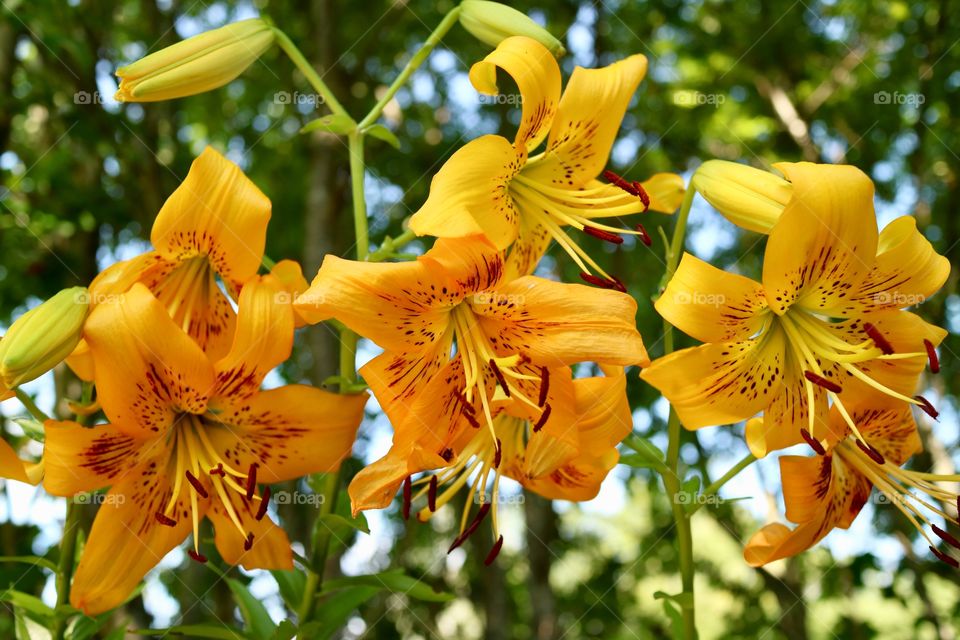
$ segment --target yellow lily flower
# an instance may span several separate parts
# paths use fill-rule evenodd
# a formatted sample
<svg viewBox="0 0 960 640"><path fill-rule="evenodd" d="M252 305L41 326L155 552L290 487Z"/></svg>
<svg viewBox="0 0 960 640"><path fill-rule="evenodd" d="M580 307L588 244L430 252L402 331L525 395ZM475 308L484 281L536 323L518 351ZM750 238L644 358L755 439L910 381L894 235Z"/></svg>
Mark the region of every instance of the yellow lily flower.
<svg viewBox="0 0 960 640"><path fill-rule="evenodd" d="M882 497L882 501L896 506L927 540L933 553L941 560L954 567L958 566L957 560L939 549L925 527L950 546L960 548L957 538L930 521L929 515L942 517L955 526L959 523L945 505L956 506L956 492L939 487L938 482L956 483L957 475L940 475L902 469L901 465L922 448L910 406L887 398L874 396L864 403L850 409L850 417L860 428L860 434L870 442L869 446L851 432L839 406L832 407L829 419L831 433L829 445L821 456L784 456L779 459L787 519L798 526L792 529L783 523L768 524L752 536L744 550L744 558L751 566L758 566L799 553L813 546L835 528L848 528L866 503L874 486Z"/></svg>
<svg viewBox="0 0 960 640"><path fill-rule="evenodd" d="M256 280L248 282L240 295L237 327L230 352L216 361L171 319L164 305L143 284L134 284L122 297L99 304L88 319L87 341L94 360L98 397L110 424L88 428L73 422L47 422L45 487L51 494L65 497L110 486L95 520L72 584L71 604L92 616L121 604L149 569L192 532L194 544L188 555L204 563L199 547L199 522L206 516L214 525L216 547L225 561L249 568L291 569L292 555L286 534L266 515L270 489L257 487L337 468L351 450L367 395L338 395L296 384L260 392L263 376L289 356L293 341L294 321L291 303L277 303L278 288Z"/></svg>
<svg viewBox="0 0 960 640"><path fill-rule="evenodd" d="M530 274L553 238L571 256L591 283L618 289L622 286L599 266L563 228L569 226L614 243L622 243L621 233L638 235L649 245L649 238L643 229L627 230L604 224L601 219L652 210L674 212L683 196L683 180L675 174L659 174L642 183L629 181L607 172L611 185L596 180L605 166L626 108L648 66L645 56L635 55L601 69L575 69L561 98L561 71L551 52L534 39L518 36L504 39L493 53L471 67L470 80L480 93L497 94L496 69L501 68L516 81L522 100L522 121L513 142L499 135L485 135L470 142L456 152L433 178L428 199L410 220L410 228L418 234L447 238L484 234L500 251L512 246L507 267L510 275ZM544 152L530 156L546 140Z"/></svg>
<svg viewBox="0 0 960 640"><path fill-rule="evenodd" d="M542 426L552 414L568 415L567 404L551 404L549 393L571 363L587 361L620 366L649 362L635 323L636 302L626 294L527 276L511 280L505 279L502 254L484 238L439 239L433 248L415 261L393 264L354 262L328 255L311 287L294 304L307 321L319 322L333 317L386 350L359 371L396 429L392 453L360 474L350 486L354 511L386 507L407 475L446 466L477 430L486 428L494 443L496 439L495 417L504 411Z"/></svg>
<svg viewBox="0 0 960 640"><path fill-rule="evenodd" d="M35 462L23 460L12 446L5 440L0 437L0 478L10 479L33 485L38 485L43 476L44 470L43 460ZM12 395L0 394L0 401L7 399Z"/></svg>
<svg viewBox="0 0 960 640"><path fill-rule="evenodd" d="M271 215L271 202L243 173L238 167L209 146L193 163L187 177L163 205L153 225L151 239L154 250L111 266L96 277L90 287L91 303L96 304L120 298L135 282L145 284L167 309L173 320L215 359L224 355L232 344L236 315L228 298L218 285L217 277L231 295L236 295L245 283L255 277L263 259L267 225ZM71 361L80 377L91 378L90 364L77 361L86 350L83 346Z"/></svg>
<svg viewBox="0 0 960 640"><path fill-rule="evenodd" d="M684 255L678 270L655 305L659 313L673 325L706 344L673 353L657 360L640 375L667 397L688 429L737 422L764 411L764 422L748 424L747 437L752 452L759 457L805 439L816 450L830 400L839 407L867 391L877 391L935 414L933 407L915 393L918 377L929 358L936 371L936 348L947 333L902 309L920 303L941 288L950 270L949 261L937 254L909 216L898 218L878 234L873 205L873 185L863 173L853 167L786 163L777 165L793 185L793 195L767 239L762 283L715 268L691 255ZM858 431L852 419L848 423L856 435Z"/></svg>
<svg viewBox="0 0 960 640"><path fill-rule="evenodd" d="M202 93L225 85L240 75L274 43L276 36L272 27L260 19L255 18L237 22L199 34L158 51L115 71L121 80L115 99L121 102L146 102L172 99Z"/></svg>

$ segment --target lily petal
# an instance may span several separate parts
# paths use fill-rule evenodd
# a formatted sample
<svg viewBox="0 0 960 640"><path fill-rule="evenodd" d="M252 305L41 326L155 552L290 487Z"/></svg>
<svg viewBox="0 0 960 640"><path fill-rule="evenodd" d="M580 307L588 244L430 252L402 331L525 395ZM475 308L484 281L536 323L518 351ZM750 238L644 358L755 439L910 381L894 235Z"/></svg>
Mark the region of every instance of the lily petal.
<svg viewBox="0 0 960 640"><path fill-rule="evenodd" d="M550 51L533 39L521 36L505 38L485 59L474 64L468 74L473 85L480 93L497 95L496 71L498 67L510 75L519 89L522 100L522 112L521 123L514 141L515 147L534 150L546 136L557 112L561 89L561 78L559 66Z"/></svg>
<svg viewBox="0 0 960 640"><path fill-rule="evenodd" d="M469 142L454 153L432 179L428 199L409 221L410 228L419 235L451 238L484 235L500 250L507 248L517 236L519 215L517 207L508 191L509 183L526 161L526 154L501 136L485 135Z"/></svg>
<svg viewBox="0 0 960 640"><path fill-rule="evenodd" d="M851 313L850 299L875 264L878 235L873 203L874 187L868 176L854 167L843 165L824 165L802 162L797 164L783 163L775 165L794 184L793 195L768 237L763 268L763 282L771 309L780 316L794 303L823 315L842 316Z"/></svg>
<svg viewBox="0 0 960 640"><path fill-rule="evenodd" d="M549 135L547 148L543 157L524 170L525 176L557 186L580 187L598 176L607 164L610 152L628 105L647 70L647 58L638 54L618 61L606 67L594 69L575 67L562 96Z"/></svg>
<svg viewBox="0 0 960 640"><path fill-rule="evenodd" d="M147 460L156 457L164 448L163 440L156 438L137 438L114 429L109 425L86 427L72 421L46 421L45 426L46 437L44 447L45 468L44 487L51 495L71 497L79 493L92 491L116 484Z"/></svg>
<svg viewBox="0 0 960 640"><path fill-rule="evenodd" d="M681 331L702 342L726 342L746 339L758 333L764 324L767 307L763 286L746 277L726 272L713 266L689 253L685 253L674 275L654 305L659 314Z"/></svg>
<svg viewBox="0 0 960 640"><path fill-rule="evenodd" d="M250 548L246 549L248 539L245 534L241 534L220 499L211 500L207 516L214 525L214 540L218 551L226 562L233 565L241 565L246 569L288 570L293 568L292 548L287 533L268 516L263 516L259 521L256 516L260 503L254 500L245 500L235 491L226 491L227 498L231 501L231 506L245 532L253 535Z"/></svg>
<svg viewBox="0 0 960 640"><path fill-rule="evenodd" d="M107 416L117 429L135 437L161 433L172 424L177 412L203 414L214 385L213 367L198 345L175 325L161 305L143 285L135 284L129 291L116 299L99 305L91 313L84 328L93 358L97 364L95 373L99 399Z"/></svg>

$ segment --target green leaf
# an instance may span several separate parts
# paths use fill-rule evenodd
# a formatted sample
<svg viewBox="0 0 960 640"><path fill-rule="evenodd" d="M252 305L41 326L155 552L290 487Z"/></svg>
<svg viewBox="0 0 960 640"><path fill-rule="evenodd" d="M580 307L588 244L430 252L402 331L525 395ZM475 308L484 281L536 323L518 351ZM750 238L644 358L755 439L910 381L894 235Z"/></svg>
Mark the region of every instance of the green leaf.
<svg viewBox="0 0 960 640"><path fill-rule="evenodd" d="M650 468L655 470L662 475L663 473L668 472L665 462L665 458L663 452L654 445L645 439L636 436L632 436L624 441L625 445L634 450L635 453L624 453L620 458L620 463L636 468Z"/></svg>
<svg viewBox="0 0 960 640"><path fill-rule="evenodd" d="M365 130L365 133L370 136L386 142L396 149L400 150L400 141L394 133L382 124L375 124Z"/></svg>
<svg viewBox="0 0 960 640"><path fill-rule="evenodd" d="M41 442L45 442L45 433L43 424L36 420L29 418L14 418L13 421L19 426L20 426L26 436L36 441Z"/></svg>
<svg viewBox="0 0 960 640"><path fill-rule="evenodd" d="M684 626L681 612L675 605L668 600L663 600L662 605L665 613L670 621L671 637L675 640L684 640Z"/></svg>
<svg viewBox="0 0 960 640"><path fill-rule="evenodd" d="M382 589L370 586L356 586L341 590L324 599L319 608L322 612L322 620L308 623L300 628L300 638L321 639L329 638L345 625L351 614L364 603L378 594Z"/></svg>
<svg viewBox="0 0 960 640"><path fill-rule="evenodd" d="M270 617L262 602L251 594L244 584L232 578L227 578L226 580L236 600L243 618L252 637L259 640L269 640L275 631L276 626Z"/></svg>
<svg viewBox="0 0 960 640"><path fill-rule="evenodd" d="M441 592L421 581L407 575L401 571L397 570L375 574L340 578L326 581L322 592L328 592L347 587L358 586L368 586L409 596L415 599L431 602L447 602L455 597L451 594Z"/></svg>
<svg viewBox="0 0 960 640"><path fill-rule="evenodd" d="M277 584L281 596L288 608L295 611L300 607L301 603L302 595L304 591L307 577L304 571L295 568L291 570L270 570Z"/></svg>
<svg viewBox="0 0 960 640"><path fill-rule="evenodd" d="M6 562L30 564L40 566L55 572L57 571L57 566L49 559L37 556L0 556L0 563Z"/></svg>
<svg viewBox="0 0 960 640"><path fill-rule="evenodd" d="M240 631L224 626L212 624L196 624L192 625L182 625L160 629L136 630L132 629L127 631L140 635L152 635L164 637L169 635L174 637L183 636L190 638L210 638L218 640L245 640L246 636Z"/></svg>
<svg viewBox="0 0 960 640"><path fill-rule="evenodd" d="M46 627L29 617L23 609L16 607L14 611L15 617L15 632L17 640L51 640L51 633Z"/></svg>
<svg viewBox="0 0 960 640"><path fill-rule="evenodd" d="M344 135L350 133L356 129L356 122L349 116L345 114L330 114L312 121L301 128L300 133L304 134L316 131L323 131L331 133Z"/></svg>
<svg viewBox="0 0 960 640"><path fill-rule="evenodd" d="M297 626L293 624L290 620L282 620L279 624L270 640L291 640L297 633Z"/></svg>
<svg viewBox="0 0 960 640"><path fill-rule="evenodd" d="M74 617L68 626L65 635L66 640L87 640L93 637L102 626L106 623L109 618L109 613L95 618L83 615Z"/></svg>
<svg viewBox="0 0 960 640"><path fill-rule="evenodd" d="M0 593L0 601L4 602L8 602L29 612L37 616L44 618L48 618L54 616L54 610L42 602L38 597L11 589Z"/></svg>

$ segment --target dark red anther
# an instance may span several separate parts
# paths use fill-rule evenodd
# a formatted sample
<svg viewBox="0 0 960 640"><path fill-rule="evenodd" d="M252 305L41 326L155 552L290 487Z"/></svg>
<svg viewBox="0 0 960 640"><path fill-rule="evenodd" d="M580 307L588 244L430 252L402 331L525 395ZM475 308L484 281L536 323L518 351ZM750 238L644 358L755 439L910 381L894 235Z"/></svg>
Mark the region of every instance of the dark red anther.
<svg viewBox="0 0 960 640"><path fill-rule="evenodd" d="M809 370L804 370L804 377L809 381L833 393L839 393L842 391L842 387L838 384Z"/></svg>
<svg viewBox="0 0 960 640"><path fill-rule="evenodd" d="M484 561L485 566L490 566L496 559L502 547L503 541L503 535L501 534L496 541L489 552Z"/></svg>
<svg viewBox="0 0 960 640"><path fill-rule="evenodd" d="M403 499L402 510L402 516L404 520L408 520L410 515L412 496L412 482L410 476L407 476L403 482L402 495Z"/></svg>
<svg viewBox="0 0 960 640"><path fill-rule="evenodd" d="M504 376L494 360L491 358L488 363L496 378L499 385L504 392L507 397L510 397L510 391Z"/></svg>
<svg viewBox="0 0 960 640"><path fill-rule="evenodd" d="M491 505L489 502L485 502L481 505L477 515L476 515L474 519L454 541L448 551L450 553L461 545L475 532L491 509Z"/></svg>
<svg viewBox="0 0 960 640"><path fill-rule="evenodd" d="M940 370L940 366L938 356L935 348L932 342L924 338L924 344L928 357L929 366L931 373L937 374Z"/></svg>
<svg viewBox="0 0 960 640"><path fill-rule="evenodd" d="M533 432L538 432L545 424L549 418L552 410L550 404L545 405L540 417L537 422L533 427Z"/></svg>
<svg viewBox="0 0 960 640"><path fill-rule="evenodd" d="M434 474L430 479L428 493L428 507L431 513L436 511L437 506L436 501L438 489L438 477Z"/></svg>
<svg viewBox="0 0 960 640"><path fill-rule="evenodd" d="M642 242L647 246L652 246L652 240L651 238L642 224L638 223L635 226L635 230L637 231Z"/></svg>
<svg viewBox="0 0 960 640"><path fill-rule="evenodd" d="M878 465L885 465L885 459L879 451L869 444L857 439L856 443L859 448Z"/></svg>
<svg viewBox="0 0 960 640"><path fill-rule="evenodd" d="M602 175L609 182L615 186L625 191L631 195L637 197L641 197L642 188L638 190L635 182L628 181L617 174L609 170L605 170Z"/></svg>
<svg viewBox="0 0 960 640"><path fill-rule="evenodd" d="M218 475L225 478L226 473L223 467L222 463L218 463L217 467L212 469L208 473L208 475Z"/></svg>
<svg viewBox="0 0 960 640"><path fill-rule="evenodd" d="M188 549L188 554L190 558L197 562L202 564L207 562L207 557L197 552L192 549Z"/></svg>
<svg viewBox="0 0 960 640"><path fill-rule="evenodd" d="M864 322L863 327L864 331L881 351L885 355L890 355L894 353L894 350L892 346L876 326L869 322Z"/></svg>
<svg viewBox="0 0 960 640"><path fill-rule="evenodd" d="M494 468L498 470L502 459L502 446L501 441L498 437L496 440L496 445L494 461Z"/></svg>
<svg viewBox="0 0 960 640"><path fill-rule="evenodd" d="M637 192L637 197L639 197L644 205L645 210L649 208L651 200L648 194L645 189L641 183L637 181L633 181L632 185Z"/></svg>
<svg viewBox="0 0 960 640"><path fill-rule="evenodd" d="M547 398L549 387L549 369L545 366L540 367L540 381L541 381L538 400L538 407L543 407Z"/></svg>
<svg viewBox="0 0 960 640"><path fill-rule="evenodd" d="M253 497L256 486L257 472L258 463L252 462L250 466L246 479L245 491L246 499L250 501Z"/></svg>
<svg viewBox="0 0 960 640"><path fill-rule="evenodd" d="M208 497L208 493L199 480L188 470L185 471L185 476L188 481L200 497L204 499Z"/></svg>
<svg viewBox="0 0 960 640"><path fill-rule="evenodd" d="M462 413L462 415L474 429L480 429L480 424L474 416L474 414L465 410Z"/></svg>
<svg viewBox="0 0 960 640"><path fill-rule="evenodd" d="M920 395L917 395L913 397L919 404L918 406L926 413L931 417L936 420L939 416L939 412L935 408L927 399Z"/></svg>
<svg viewBox="0 0 960 640"><path fill-rule="evenodd" d="M254 535L252 532L248 532L247 536L244 542L244 550L249 552L252 548L254 539Z"/></svg>
<svg viewBox="0 0 960 640"><path fill-rule="evenodd" d="M584 225L583 230L585 233L601 240L615 244L622 244L624 240L620 235L593 227Z"/></svg>
<svg viewBox="0 0 960 640"><path fill-rule="evenodd" d="M269 499L271 494L271 491L269 486L263 488L264 489L261 496L261 501L257 512L254 518L258 521L262 520L267 511L269 503Z"/></svg>
<svg viewBox="0 0 960 640"><path fill-rule="evenodd" d="M946 564L954 568L960 568L960 563L955 559L947 554L942 552L931 545L929 547L932 553L940 560Z"/></svg>
<svg viewBox="0 0 960 640"><path fill-rule="evenodd" d="M626 293L627 289L626 285L618 278L615 276L611 276L611 279L607 281L607 288L615 290L621 292Z"/></svg>
<svg viewBox="0 0 960 640"><path fill-rule="evenodd" d="M822 456L826 454L826 451L820 442L812 437L808 430L801 428L800 433L803 438L806 442L818 455Z"/></svg>
<svg viewBox="0 0 960 640"><path fill-rule="evenodd" d="M170 527L174 527L177 525L177 521L169 517L161 512L156 512L155 517L158 522L162 525Z"/></svg>
<svg viewBox="0 0 960 640"><path fill-rule="evenodd" d="M580 272L580 278L589 284L603 288L610 288L610 282L606 279L584 272Z"/></svg>
<svg viewBox="0 0 960 640"><path fill-rule="evenodd" d="M942 529L935 524L932 524L932 530L942 540L955 548L960 549L960 540L948 532Z"/></svg>

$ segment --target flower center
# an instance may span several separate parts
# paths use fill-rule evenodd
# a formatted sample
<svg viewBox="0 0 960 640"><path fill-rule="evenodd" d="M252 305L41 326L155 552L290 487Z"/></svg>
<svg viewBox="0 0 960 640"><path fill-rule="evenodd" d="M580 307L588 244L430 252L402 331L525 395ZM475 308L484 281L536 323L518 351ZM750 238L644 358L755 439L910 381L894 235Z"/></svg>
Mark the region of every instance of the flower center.
<svg viewBox="0 0 960 640"><path fill-rule="evenodd" d="M581 269L583 279L592 284L608 288L623 289L622 283L602 269L578 243L564 230L564 226L574 227L593 237L618 245L624 241L620 234L637 235L648 247L652 241L643 226L639 224L633 230L614 227L596 220L646 211L650 199L639 183L628 181L610 172L605 172L604 176L625 193L612 193L608 185L579 189L558 188L526 177L521 172L510 181L509 194L522 206L525 213L531 216L534 222L542 226L550 235L571 257Z"/></svg>
<svg viewBox="0 0 960 640"><path fill-rule="evenodd" d="M928 357L927 351L903 353L895 353L891 344L876 326L867 321L860 326L864 339L855 343L845 340L821 317L799 308L793 307L777 319L784 330L792 358L798 365L804 381L808 410L808 428L800 431L803 437L818 454L824 455L823 443L815 437L815 387L823 388L858 441L869 451L879 456L862 435L841 400L843 388L836 374L843 372L881 393L906 403L916 405L935 418L937 412L923 396L909 397L877 381L857 366L873 361L889 361ZM855 329L860 321L854 321L850 326Z"/></svg>
<svg viewBox="0 0 960 640"><path fill-rule="evenodd" d="M154 287L154 294L165 307L176 324L185 332L192 336L197 336L198 317L206 313L210 298L217 290L216 273L206 256L196 256L183 261Z"/></svg>
<svg viewBox="0 0 960 640"><path fill-rule="evenodd" d="M211 488L219 499L228 516L245 540L244 546L247 551L252 547L254 535L243 526L231 499L231 494L238 495L245 502L260 502L255 517L260 521L266 512L269 501L269 488L264 488L262 496L256 495L257 464L253 462L245 472L234 468L215 448L209 437L208 430L222 428L215 417L184 413L177 416L172 432L172 460L175 468L173 486L169 500L164 510L156 513L156 518L161 524L172 527L177 525L175 507L183 491L189 492L193 529L194 549L189 552L191 557L199 562L205 562L206 558L199 553L199 518L198 500L211 497L207 487Z"/></svg>
<svg viewBox="0 0 960 640"><path fill-rule="evenodd" d="M955 558L940 550L923 525L927 526L941 540L956 549L960 549L960 540L931 521L929 516L938 516L948 523L958 525L957 519L950 514L946 505L956 506L960 510L960 499L955 492L945 489L936 483L954 483L960 481L960 475L927 473L903 469L897 464L886 461L879 452L865 450L860 441L849 437L837 444L834 450L842 461L868 479L889 503L893 504L913 525L928 543L931 551L938 559L955 568L960 568L960 564Z"/></svg>

